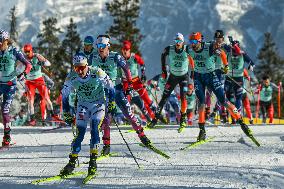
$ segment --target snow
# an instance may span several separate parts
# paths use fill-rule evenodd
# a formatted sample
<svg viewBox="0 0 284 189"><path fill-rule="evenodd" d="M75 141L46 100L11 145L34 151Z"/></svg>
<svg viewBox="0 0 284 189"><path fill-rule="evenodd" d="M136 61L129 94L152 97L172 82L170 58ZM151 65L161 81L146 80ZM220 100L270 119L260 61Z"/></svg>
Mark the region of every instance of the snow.
<svg viewBox="0 0 284 189"><path fill-rule="evenodd" d="M258 148L244 135L239 127L208 126L207 135L216 137L213 141L190 150L184 151L178 150L190 142L194 142L198 133L198 128L194 127L187 128L183 133L179 134L176 126L171 125L161 129L146 131L146 133L157 146L172 157L168 160L138 145L139 141L135 133L126 132L131 127L120 126L124 135L139 163L144 168L139 171L116 128L112 125L112 152L119 152L118 156L98 161L98 172L99 176L83 188L189 188L283 188L284 180L284 125L255 126L251 127L262 146ZM38 127L13 127L12 135L17 144L9 149L0 152L0 188L6 189L61 188L82 188L81 183L83 176L44 184L40 186L31 185L30 182L37 179L58 174L60 170L68 161L68 155L73 134L69 128L60 129L49 132L41 132L48 128ZM90 136L87 132L80 155L80 166L77 170L87 170L87 165L81 163L88 160L88 144Z"/></svg>

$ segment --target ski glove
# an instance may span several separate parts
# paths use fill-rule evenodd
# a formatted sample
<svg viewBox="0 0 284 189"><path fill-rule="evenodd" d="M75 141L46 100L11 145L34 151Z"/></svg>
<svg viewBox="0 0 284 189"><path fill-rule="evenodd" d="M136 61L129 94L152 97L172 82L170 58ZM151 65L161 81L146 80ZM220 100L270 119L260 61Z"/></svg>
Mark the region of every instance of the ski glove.
<svg viewBox="0 0 284 189"><path fill-rule="evenodd" d="M142 83L145 83L147 81L146 76L147 75L142 75L141 78Z"/></svg>
<svg viewBox="0 0 284 189"><path fill-rule="evenodd" d="M252 73L253 71L255 66L250 64L248 67L248 68Z"/></svg>
<svg viewBox="0 0 284 189"><path fill-rule="evenodd" d="M115 101L112 101L108 103L108 113L111 113L113 116L116 112L116 108Z"/></svg>
<svg viewBox="0 0 284 189"><path fill-rule="evenodd" d="M224 74L227 74L229 71L229 66L227 65L225 65L223 69Z"/></svg>
<svg viewBox="0 0 284 189"><path fill-rule="evenodd" d="M167 77L167 71L162 71L162 75L161 73L162 78L166 79Z"/></svg>

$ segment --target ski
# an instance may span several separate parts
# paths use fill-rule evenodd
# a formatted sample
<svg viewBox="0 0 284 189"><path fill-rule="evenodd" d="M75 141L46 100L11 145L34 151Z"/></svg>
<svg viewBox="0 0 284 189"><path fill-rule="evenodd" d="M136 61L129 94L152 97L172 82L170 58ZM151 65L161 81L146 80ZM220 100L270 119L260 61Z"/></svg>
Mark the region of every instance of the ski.
<svg viewBox="0 0 284 189"><path fill-rule="evenodd" d="M95 178L98 174L97 173L92 175L87 175L82 182L82 184L86 184L91 180Z"/></svg>
<svg viewBox="0 0 284 189"><path fill-rule="evenodd" d="M181 150L185 150L189 148L194 148L200 145L204 144L208 142L210 142L216 137L208 137L207 139L198 141L191 143L188 145L180 149Z"/></svg>
<svg viewBox="0 0 284 189"><path fill-rule="evenodd" d="M114 152L112 153L111 153L107 155L102 155L97 158L97 162L98 161L111 157L117 156L119 154L115 152ZM85 162L87 161L83 162L83 164L89 164L89 162Z"/></svg>
<svg viewBox="0 0 284 189"><path fill-rule="evenodd" d="M141 143L139 145L143 147L145 147L162 156L166 158L166 159L170 159L170 156L169 156L165 153L157 148L152 144L147 145L147 146Z"/></svg>
<svg viewBox="0 0 284 189"><path fill-rule="evenodd" d="M75 172L71 174L63 176L64 175L59 175L48 177L33 181L30 183L36 185L40 183L47 182L58 181L58 180L70 178L81 175L88 173L84 171L80 171L82 172Z"/></svg>
<svg viewBox="0 0 284 189"><path fill-rule="evenodd" d="M248 135L248 137L253 141L251 142L255 143L259 148L260 144L252 134Z"/></svg>
<svg viewBox="0 0 284 189"><path fill-rule="evenodd" d="M145 130L149 130L156 129L163 128L165 127L161 125L157 125L159 126L156 126L152 128L147 127L147 126L143 128L144 132ZM136 132L134 129L131 129L127 131L129 133Z"/></svg>
<svg viewBox="0 0 284 189"><path fill-rule="evenodd" d="M185 127L179 127L178 129L178 133L182 133L184 131Z"/></svg>

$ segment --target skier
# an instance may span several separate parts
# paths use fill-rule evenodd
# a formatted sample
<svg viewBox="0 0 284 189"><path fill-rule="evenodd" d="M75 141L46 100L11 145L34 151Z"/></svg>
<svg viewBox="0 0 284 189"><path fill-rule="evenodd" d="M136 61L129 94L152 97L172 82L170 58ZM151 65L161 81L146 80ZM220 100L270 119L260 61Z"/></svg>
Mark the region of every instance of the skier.
<svg viewBox="0 0 284 189"><path fill-rule="evenodd" d="M145 83L147 79L146 78L146 73L144 61L141 56L137 55L139 54L133 53L131 51L132 44L130 41L126 40L124 42L123 40L123 45L121 51L122 55L125 59L126 60L131 73L132 79L132 84L133 88L139 95L143 101L146 108L149 114L152 118L154 117L154 113L152 112L156 110L156 108L152 100L149 96L145 86L143 83ZM123 73L122 71L122 73L124 90L128 88L128 83L127 79ZM138 65L140 66L141 76L141 80L139 77Z"/></svg>
<svg viewBox="0 0 284 189"><path fill-rule="evenodd" d="M131 107L128 101L126 96L132 94L132 80L131 73L126 62L124 58L116 52L110 52L110 37L107 35L98 35L96 43L98 51L98 55L94 57L92 65L99 67L105 71L109 76L112 81L115 85L115 99L116 105L120 108L124 115L132 125L133 128L136 132L142 143L146 145L146 146L151 144L151 142L145 135L142 127L137 118L131 111ZM103 140L104 146L101 154L106 155L110 153L110 127L111 117L110 113L107 113L104 120L102 125L103 135ZM128 82L129 83L125 93L123 91L123 86L121 82L121 78L118 77L118 69L122 69ZM112 105L115 106L115 104Z"/></svg>
<svg viewBox="0 0 284 189"><path fill-rule="evenodd" d="M193 84L190 84L189 87L188 91L186 95L187 103L187 115L188 125L192 125L193 123L193 116L196 99L196 94L195 96L194 88Z"/></svg>
<svg viewBox="0 0 284 189"><path fill-rule="evenodd" d="M29 125L34 126L36 125L36 122L34 114L34 108L35 92L37 89L41 97L41 101L45 101L41 103L41 109L46 108L42 106L48 105L47 106L47 108L49 112L51 121L58 121L60 120L58 116L54 113L53 106L49 96L48 88L45 84L45 80L44 80L42 71L42 67L49 66L52 64L45 58L41 55L37 53L33 52L33 49L32 44L28 44L30 43L24 45L23 50L25 54L25 56L32 64L32 68L30 72L26 77L26 81L25 84L27 88L28 99L29 101L30 118ZM45 118L45 112L46 111L42 110L42 119L44 122Z"/></svg>
<svg viewBox="0 0 284 189"><path fill-rule="evenodd" d="M248 94L244 88L243 90L242 101L244 108L246 112L247 117L248 117L250 125L251 124L253 124L253 119L251 110L250 101L248 95ZM248 73L247 69L245 69L244 72L244 76L245 78L244 83L249 82L250 82L251 79Z"/></svg>
<svg viewBox="0 0 284 189"><path fill-rule="evenodd" d="M76 73L72 70L67 76L62 89L61 91L62 99L62 104L64 121L65 121L67 125L72 125L74 122L75 111L74 102L71 103L73 104L69 104L70 92L71 87L70 78L72 78L74 74ZM81 49L75 54L80 54L83 56L87 57L87 61L89 66L93 65L92 64L93 58L96 53L94 46L94 38L91 36L86 36L84 39L84 45L83 49ZM73 99L75 98L70 98Z"/></svg>
<svg viewBox="0 0 284 189"><path fill-rule="evenodd" d="M205 88L211 89L216 96L219 102L227 108L230 113L237 121L241 126L246 135L252 138L252 132L244 122L240 114L237 110L235 106L228 101L225 97L224 90L220 81L216 74L215 67L215 61L214 55L219 55L224 65L224 71L227 75L229 68L225 53L222 49L218 48L214 48L213 44L209 43L203 42L203 35L199 32L193 32L189 37L189 42L192 48L189 53L194 60L194 65L193 69L194 71L191 76L194 80L195 92L199 102L198 107L199 120L198 123L200 131L196 141L202 141L206 139L205 122Z"/></svg>
<svg viewBox="0 0 284 189"><path fill-rule="evenodd" d="M12 45L12 41L8 32L4 30L0 30L0 54L1 52L0 61L0 95L3 95L3 100L1 108L4 128L4 134L2 144L2 146L7 146L11 143L11 138L10 134L11 130L10 113L9 115L11 105L16 91L16 79L23 80L24 75L29 74L32 67L30 62L26 59L22 53ZM16 62L18 61L22 62L25 66L25 71L24 69L23 73L18 73L16 69Z"/></svg>
<svg viewBox="0 0 284 189"><path fill-rule="evenodd" d="M253 62L250 58L245 52L241 51L241 53L237 52L233 47L228 55L229 71L229 72L226 77L225 84L225 89L226 95L229 100L231 99L235 99L235 105L239 113L241 113L242 102L243 86L244 80L243 82L245 63L249 64L248 65L248 70L253 71L254 66L255 66ZM238 41L232 41L231 43L240 47L240 45ZM232 124L236 124L236 119L232 118Z"/></svg>
<svg viewBox="0 0 284 189"><path fill-rule="evenodd" d="M274 112L274 108L272 100L272 95L274 90L278 90L278 86L270 81L270 80L269 76L265 75L264 75L262 79L262 85L260 84L257 89L257 93L260 93L260 106L262 114L263 119L262 120L263 123L266 123L267 113L268 115L270 124L273 123Z"/></svg>
<svg viewBox="0 0 284 189"><path fill-rule="evenodd" d="M175 45L171 45L165 48L161 56L162 70L162 76L167 79L166 61L166 57L169 56L169 70L170 74L168 79L165 85L165 88L161 99L158 105L157 111L155 113L155 117L152 121L147 124L147 127L152 128L156 125L158 119L161 119L161 112L163 107L171 93L178 83L180 87L181 105L181 109L180 128L184 128L186 125L186 115L187 117L186 111L187 107L186 96L185 94L187 90L189 64L193 64L192 58L189 54L189 47L184 44L184 38L181 33L177 33L174 39Z"/></svg>
<svg viewBox="0 0 284 189"><path fill-rule="evenodd" d="M89 67L88 65L87 58L79 54L74 56L73 61L74 70L76 73L71 79L71 93L76 92L78 101L77 104L76 119L76 123L77 133L71 145L72 151L69 156L69 161L67 165L61 170L60 175L62 176L71 174L75 168L76 162L78 158L78 154L81 149L81 142L83 141L84 137L87 127L88 121L90 121L91 134L90 147L90 158L88 171L88 175L94 175L97 169L97 165L96 160L98 156L98 151L100 139L99 136L99 128L103 121L105 115L105 111L106 97L104 90L107 89L108 93L109 105L113 104L114 98L114 90L113 85L109 78L104 71L99 68L95 67ZM109 106L109 111L113 111L113 107Z"/></svg>

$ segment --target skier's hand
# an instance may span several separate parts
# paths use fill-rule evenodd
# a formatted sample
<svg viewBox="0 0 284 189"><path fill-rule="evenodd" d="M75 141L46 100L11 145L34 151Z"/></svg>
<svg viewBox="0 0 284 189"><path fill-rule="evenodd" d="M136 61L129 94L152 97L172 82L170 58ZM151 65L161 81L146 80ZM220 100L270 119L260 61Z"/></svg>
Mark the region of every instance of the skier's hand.
<svg viewBox="0 0 284 189"><path fill-rule="evenodd" d="M125 92L125 95L128 96L128 95L132 96L133 94L133 88L131 84L130 87L129 85Z"/></svg>
<svg viewBox="0 0 284 189"><path fill-rule="evenodd" d="M141 78L142 83L145 83L147 81L146 76L147 75L142 75Z"/></svg>
<svg viewBox="0 0 284 189"><path fill-rule="evenodd" d="M248 70L252 72L254 71L254 69L255 65L251 65L251 63L248 67Z"/></svg>
<svg viewBox="0 0 284 189"><path fill-rule="evenodd" d="M223 69L224 74L227 74L229 71L229 66L227 65L225 65Z"/></svg>
<svg viewBox="0 0 284 189"><path fill-rule="evenodd" d="M162 78L166 79L167 77L167 71L162 71L162 75L161 73Z"/></svg>
<svg viewBox="0 0 284 189"><path fill-rule="evenodd" d="M116 108L115 101L110 101L108 104L108 113L111 113L113 116L116 112Z"/></svg>

